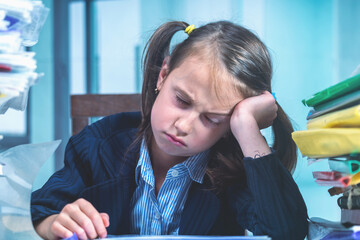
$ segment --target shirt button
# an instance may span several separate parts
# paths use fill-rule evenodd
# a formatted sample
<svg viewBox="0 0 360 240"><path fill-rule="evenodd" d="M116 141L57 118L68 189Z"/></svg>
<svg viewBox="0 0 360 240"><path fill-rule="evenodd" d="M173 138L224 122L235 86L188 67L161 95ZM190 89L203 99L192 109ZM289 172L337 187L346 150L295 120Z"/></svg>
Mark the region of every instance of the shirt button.
<svg viewBox="0 0 360 240"><path fill-rule="evenodd" d="M173 170L171 174L173 177L177 177L179 174L180 173L176 170Z"/></svg>
<svg viewBox="0 0 360 240"><path fill-rule="evenodd" d="M159 220L160 218L161 217L159 213L155 213L155 219Z"/></svg>

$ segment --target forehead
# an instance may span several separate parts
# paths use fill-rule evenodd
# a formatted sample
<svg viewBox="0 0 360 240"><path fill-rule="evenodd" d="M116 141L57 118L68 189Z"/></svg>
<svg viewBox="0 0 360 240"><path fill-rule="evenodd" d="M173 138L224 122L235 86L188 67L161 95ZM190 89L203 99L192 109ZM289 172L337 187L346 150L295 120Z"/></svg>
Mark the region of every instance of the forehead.
<svg viewBox="0 0 360 240"><path fill-rule="evenodd" d="M168 79L171 83L172 87L180 89L186 92L187 95L197 104L202 106L208 110L230 110L243 98L238 88L235 83L236 80L226 71L225 67L219 66L219 64L215 64L208 60L197 57L188 57L176 68L169 74Z"/></svg>

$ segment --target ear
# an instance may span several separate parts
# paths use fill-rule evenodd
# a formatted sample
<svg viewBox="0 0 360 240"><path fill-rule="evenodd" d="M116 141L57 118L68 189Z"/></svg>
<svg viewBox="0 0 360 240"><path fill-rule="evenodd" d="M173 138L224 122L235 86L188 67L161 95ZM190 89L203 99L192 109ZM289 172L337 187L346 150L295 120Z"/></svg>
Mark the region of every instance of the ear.
<svg viewBox="0 0 360 240"><path fill-rule="evenodd" d="M170 56L168 56L164 58L163 63L161 69L159 73L157 84L156 86L159 91L160 91L161 88L168 74L168 63L170 59Z"/></svg>

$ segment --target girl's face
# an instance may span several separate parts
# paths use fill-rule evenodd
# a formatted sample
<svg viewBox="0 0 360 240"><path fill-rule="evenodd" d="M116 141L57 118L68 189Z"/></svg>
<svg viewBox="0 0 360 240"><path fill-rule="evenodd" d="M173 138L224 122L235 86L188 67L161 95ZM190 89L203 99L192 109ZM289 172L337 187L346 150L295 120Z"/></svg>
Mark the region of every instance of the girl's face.
<svg viewBox="0 0 360 240"><path fill-rule="evenodd" d="M216 95L211 78L211 68L204 62L195 57L188 57L180 66L167 75L167 64L164 62L158 78L157 86L159 93L153 105L151 116L151 123L153 134L151 149L154 157L160 156L169 157L178 161L206 150L211 147L230 130L230 119L233 108L242 98L239 94L224 92L220 92ZM223 101L218 101L220 96ZM232 83L228 79L227 84ZM225 82L221 80L217 82Z"/></svg>

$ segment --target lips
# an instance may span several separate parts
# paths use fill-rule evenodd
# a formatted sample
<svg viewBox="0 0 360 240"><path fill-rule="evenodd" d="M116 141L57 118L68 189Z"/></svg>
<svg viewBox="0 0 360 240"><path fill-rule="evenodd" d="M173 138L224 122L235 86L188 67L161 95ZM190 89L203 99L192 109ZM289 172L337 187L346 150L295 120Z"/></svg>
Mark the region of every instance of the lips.
<svg viewBox="0 0 360 240"><path fill-rule="evenodd" d="M170 134L166 134L167 137L169 141L173 143L178 146L186 146L185 142L175 136Z"/></svg>

